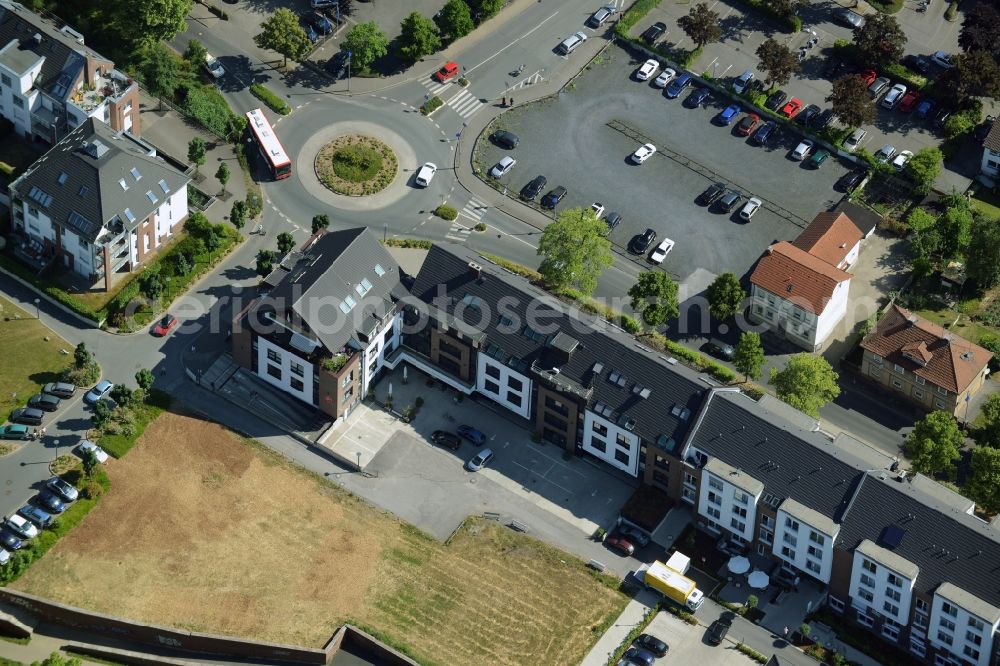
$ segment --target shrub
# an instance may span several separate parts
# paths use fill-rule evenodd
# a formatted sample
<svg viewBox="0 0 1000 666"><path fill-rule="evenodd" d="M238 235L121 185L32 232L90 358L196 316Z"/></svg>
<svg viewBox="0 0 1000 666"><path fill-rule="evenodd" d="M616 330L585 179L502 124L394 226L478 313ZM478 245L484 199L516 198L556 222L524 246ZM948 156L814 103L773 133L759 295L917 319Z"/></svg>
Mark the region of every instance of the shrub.
<svg viewBox="0 0 1000 666"><path fill-rule="evenodd" d="M994 357L990 360L989 364L991 371L995 371L1000 370L1000 334L992 333L986 333L979 338L978 344L994 354Z"/></svg>
<svg viewBox="0 0 1000 666"><path fill-rule="evenodd" d="M218 136L226 139L236 130L240 120L245 124L245 119L235 116L228 104L219 92L213 86L205 85L187 86L183 107L186 111L205 127Z"/></svg>
<svg viewBox="0 0 1000 666"><path fill-rule="evenodd" d="M753 660L761 664L766 664L768 661L768 657L748 646L742 643L737 643L736 649Z"/></svg>
<svg viewBox="0 0 1000 666"><path fill-rule="evenodd" d="M420 109L421 114L425 115L429 115L442 106L444 103L438 96L434 96L422 105Z"/></svg>
<svg viewBox="0 0 1000 666"><path fill-rule="evenodd" d="M945 19L952 22L957 19L958 0L953 0L949 5L944 15Z"/></svg>
<svg viewBox="0 0 1000 666"><path fill-rule="evenodd" d="M623 329L632 334L636 334L641 333L642 327L638 320L628 315L622 314L619 318L620 324Z"/></svg>
<svg viewBox="0 0 1000 666"><path fill-rule="evenodd" d="M416 239L392 238L388 238L382 244L392 247L424 249L430 249L434 243L430 240Z"/></svg>
<svg viewBox="0 0 1000 666"><path fill-rule="evenodd" d="M268 106L272 110L283 115L287 115L291 112L291 108L280 96L264 86L253 82L250 86L250 92Z"/></svg>
<svg viewBox="0 0 1000 666"><path fill-rule="evenodd" d="M616 26L616 30L621 32L622 36L627 37L629 32L633 26L654 8L658 6L661 0L637 0L625 14L621 17Z"/></svg>
<svg viewBox="0 0 1000 666"><path fill-rule="evenodd" d="M441 204L435 209L434 213L439 217L447 221L451 221L456 219L458 215L458 211L453 207L446 204Z"/></svg>
<svg viewBox="0 0 1000 666"><path fill-rule="evenodd" d="M484 232L488 229L486 223L480 222L473 227L474 231L480 232Z"/></svg>
<svg viewBox="0 0 1000 666"><path fill-rule="evenodd" d="M893 63L884 67L883 70L886 75L903 83L909 89L922 89L927 85L928 81L926 77L909 69L905 66L899 63Z"/></svg>
<svg viewBox="0 0 1000 666"><path fill-rule="evenodd" d="M382 157L379 152L370 146L359 144L351 144L337 149L332 158L333 171L339 178L358 183L370 181L378 174L382 167L383 163Z"/></svg>

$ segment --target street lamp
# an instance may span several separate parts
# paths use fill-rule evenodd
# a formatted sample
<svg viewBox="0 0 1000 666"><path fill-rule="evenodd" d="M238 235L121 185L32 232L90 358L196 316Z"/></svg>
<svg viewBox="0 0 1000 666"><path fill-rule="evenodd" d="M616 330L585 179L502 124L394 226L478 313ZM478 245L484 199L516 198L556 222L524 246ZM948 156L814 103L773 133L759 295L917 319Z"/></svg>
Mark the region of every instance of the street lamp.
<svg viewBox="0 0 1000 666"><path fill-rule="evenodd" d="M36 310L36 319L40 319L40 313L39 309L40 299L35 297L34 302Z"/></svg>
<svg viewBox="0 0 1000 666"><path fill-rule="evenodd" d="M358 461L357 465L358 467L359 473L361 470L361 460L362 452L358 451L357 450L356 454Z"/></svg>
<svg viewBox="0 0 1000 666"><path fill-rule="evenodd" d="M52 440L56 450L56 461L59 457L59 449L60 443L59 439Z"/></svg>

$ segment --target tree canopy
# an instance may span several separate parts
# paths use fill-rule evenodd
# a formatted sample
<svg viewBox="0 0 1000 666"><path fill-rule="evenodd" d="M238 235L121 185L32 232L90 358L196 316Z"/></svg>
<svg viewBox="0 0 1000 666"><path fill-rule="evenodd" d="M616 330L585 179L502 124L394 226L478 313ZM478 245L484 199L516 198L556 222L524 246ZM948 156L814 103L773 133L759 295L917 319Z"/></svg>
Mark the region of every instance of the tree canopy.
<svg viewBox="0 0 1000 666"><path fill-rule="evenodd" d="M702 48L708 43L718 41L722 35L722 30L720 26L720 17L718 13L710 9L707 3L701 2L689 9L689 13L678 18L676 23L695 44L698 48Z"/></svg>
<svg viewBox="0 0 1000 666"><path fill-rule="evenodd" d="M640 273L637 281L628 291L631 301L632 309L640 313L645 324L652 328L663 325L668 319L676 317L679 311L678 295L678 285L668 274L660 270L647 270Z"/></svg>
<svg viewBox="0 0 1000 666"><path fill-rule="evenodd" d="M744 374L747 380L757 380L761 375L763 364L765 360L765 355L759 334L751 331L746 331L741 334L739 341L734 349L733 364L736 369Z"/></svg>
<svg viewBox="0 0 1000 666"><path fill-rule="evenodd" d="M350 52L352 63L359 69L366 69L377 59L387 55L389 42L385 34L374 20L354 25L347 33L342 43L342 48Z"/></svg>
<svg viewBox="0 0 1000 666"><path fill-rule="evenodd" d="M435 19L441 34L451 42L468 34L474 29L475 25L472 19L469 5L463 0L448 0Z"/></svg>
<svg viewBox="0 0 1000 666"><path fill-rule="evenodd" d="M1000 513L1000 449L985 447L978 447L972 453L970 463L971 473L966 485L966 492L982 509L991 514Z"/></svg>
<svg viewBox="0 0 1000 666"><path fill-rule="evenodd" d="M112 0L113 11L109 14L115 17L118 36L122 41L132 45L136 49L140 49L171 40L177 34L185 31L187 27L185 19L193 4L193 0Z"/></svg>
<svg viewBox="0 0 1000 666"><path fill-rule="evenodd" d="M555 288L573 287L586 295L593 294L598 278L605 268L612 265L614 260L610 242L605 236L606 224L598 219L590 208L574 208L562 211L556 221L546 226L540 237L537 253L542 259L539 271L549 285Z"/></svg>
<svg viewBox="0 0 1000 666"><path fill-rule="evenodd" d="M942 152L937 148L929 147L918 150L911 159L907 162L906 167L915 183L914 191L918 194L925 195L930 192L935 180L942 170L943 156Z"/></svg>
<svg viewBox="0 0 1000 666"><path fill-rule="evenodd" d="M997 42L997 36L1000 32L1000 12L993 4L979 3L974 5L964 12L964 17L958 41L963 50L967 52L976 51L986 51L996 56L1000 50L1000 46Z"/></svg>
<svg viewBox="0 0 1000 666"><path fill-rule="evenodd" d="M723 321L740 312L747 295L735 274L728 272L720 275L708 286L706 295L709 302L709 306L712 317L719 321Z"/></svg>
<svg viewBox="0 0 1000 666"><path fill-rule="evenodd" d="M984 290L993 288L1000 283L1000 227L998 221L979 215L974 217L970 232L970 242L966 252L966 272L969 277L975 280L978 287Z"/></svg>
<svg viewBox="0 0 1000 666"><path fill-rule="evenodd" d="M414 11L401 21L401 33L399 39L399 50L402 56L412 63L438 50L442 44L437 25L431 20Z"/></svg>
<svg viewBox="0 0 1000 666"><path fill-rule="evenodd" d="M902 56L907 40L906 35L899 25L895 17L889 14L876 12L867 16L865 22L862 26L854 28L854 42L865 61L871 63L889 64L898 62Z"/></svg>
<svg viewBox="0 0 1000 666"><path fill-rule="evenodd" d="M849 127L858 127L873 122L875 115L875 109L869 96L865 80L856 75L846 75L834 81L831 93L825 100L831 103L833 112L842 123Z"/></svg>
<svg viewBox="0 0 1000 666"><path fill-rule="evenodd" d="M837 382L838 376L824 357L802 352L790 357L784 370L772 369L771 382L775 387L778 398L814 418L819 418L819 408L836 398L841 392Z"/></svg>
<svg viewBox="0 0 1000 666"><path fill-rule="evenodd" d="M286 65L288 57L298 61L305 57L311 49L311 43L297 16L289 8L279 7L261 25L261 32L254 36L254 42L260 48L272 50L282 55Z"/></svg>
<svg viewBox="0 0 1000 666"><path fill-rule="evenodd" d="M952 476L955 471L955 463L960 457L959 449L963 443L964 438L954 417L945 411L938 410L930 413L923 419L915 424L913 430L907 437L905 445L906 456L910 459L914 469L922 473L930 475L942 473Z"/></svg>
<svg viewBox="0 0 1000 666"><path fill-rule="evenodd" d="M800 64L795 53L784 44L779 42L773 38L769 37L757 47L756 54L759 60L758 69L767 73L766 83L771 84L784 85L788 83L792 75L800 70Z"/></svg>

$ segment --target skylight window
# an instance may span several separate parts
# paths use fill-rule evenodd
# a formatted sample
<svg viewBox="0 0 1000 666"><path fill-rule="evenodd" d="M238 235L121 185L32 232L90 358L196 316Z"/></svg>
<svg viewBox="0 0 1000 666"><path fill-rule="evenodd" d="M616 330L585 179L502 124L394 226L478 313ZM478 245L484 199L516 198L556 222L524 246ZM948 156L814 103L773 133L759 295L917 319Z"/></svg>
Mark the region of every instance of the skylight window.
<svg viewBox="0 0 1000 666"><path fill-rule="evenodd" d="M44 207L48 207L52 201L52 196L46 193L36 186L32 186L28 194L28 197Z"/></svg>
<svg viewBox="0 0 1000 666"><path fill-rule="evenodd" d="M129 188L127 183L125 179L121 178L118 182L123 191L127 191Z"/></svg>
<svg viewBox="0 0 1000 666"><path fill-rule="evenodd" d="M159 182L159 186L161 190L164 194L168 194L169 192L169 187L166 181L162 179Z"/></svg>
<svg viewBox="0 0 1000 666"><path fill-rule="evenodd" d="M385 270L380 264L376 264L374 268L376 275L380 277L385 275L386 271Z"/></svg>
<svg viewBox="0 0 1000 666"><path fill-rule="evenodd" d="M146 195L151 202L151 203L155 204L158 202L158 198L151 190L146 192Z"/></svg>
<svg viewBox="0 0 1000 666"><path fill-rule="evenodd" d="M370 282L367 278L363 278L360 284L356 285L355 289L358 294L363 297L371 290L372 286Z"/></svg>
<svg viewBox="0 0 1000 666"><path fill-rule="evenodd" d="M124 210L124 214L130 223L136 222L136 218L133 212L128 208L127 208L125 209Z"/></svg>
<svg viewBox="0 0 1000 666"><path fill-rule="evenodd" d="M141 180L142 176L138 169L136 167L132 167L130 170L130 174L131 174L135 181L137 181Z"/></svg>
<svg viewBox="0 0 1000 666"><path fill-rule="evenodd" d="M347 295L341 303L339 307L344 314L348 314L356 305L355 299L351 296Z"/></svg>
<svg viewBox="0 0 1000 666"><path fill-rule="evenodd" d="M65 172L61 172L58 177L56 182L60 185L64 185L68 178L68 174Z"/></svg>
<svg viewBox="0 0 1000 666"><path fill-rule="evenodd" d="M78 191L78 196L83 197L84 197L88 194L89 190L86 186L81 186L79 190Z"/></svg>
<svg viewBox="0 0 1000 666"><path fill-rule="evenodd" d="M477 297L470 293L466 293L461 301L467 306L472 307L477 309L481 309L481 300Z"/></svg>

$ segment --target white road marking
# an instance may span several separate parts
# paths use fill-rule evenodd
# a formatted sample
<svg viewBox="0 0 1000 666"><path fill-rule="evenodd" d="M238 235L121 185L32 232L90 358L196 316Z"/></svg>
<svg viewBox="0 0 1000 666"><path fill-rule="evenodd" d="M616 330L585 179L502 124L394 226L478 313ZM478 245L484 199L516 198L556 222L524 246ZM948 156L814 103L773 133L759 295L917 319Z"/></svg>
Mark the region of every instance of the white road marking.
<svg viewBox="0 0 1000 666"><path fill-rule="evenodd" d="M556 11L522 36L517 38L497 51L496 53L470 68L466 72L466 74L470 73L498 56L506 50L532 34L534 32L551 19L555 17L560 12Z"/></svg>

